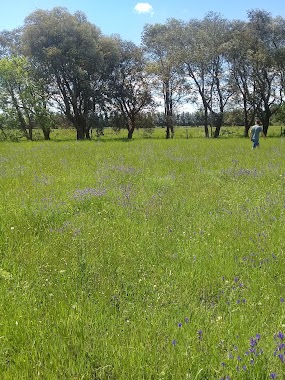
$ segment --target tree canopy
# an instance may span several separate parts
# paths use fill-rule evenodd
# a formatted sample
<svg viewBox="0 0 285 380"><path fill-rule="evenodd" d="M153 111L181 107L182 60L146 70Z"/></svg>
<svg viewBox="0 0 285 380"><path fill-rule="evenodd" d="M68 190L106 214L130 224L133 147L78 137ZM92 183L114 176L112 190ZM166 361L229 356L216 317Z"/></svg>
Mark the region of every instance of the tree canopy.
<svg viewBox="0 0 285 380"><path fill-rule="evenodd" d="M228 20L215 13L208 13L202 20L192 19L185 21L170 19L163 24L146 24L143 30L141 48L130 41L124 41L117 35L105 36L97 26L89 22L86 15L79 11L72 14L66 8L58 7L49 10L36 10L26 18L23 26L16 30L0 32L0 109L7 123L20 129L27 138L32 139L32 129L39 124L48 140L52 113L60 112L75 129L79 140L88 138L94 121L115 115L121 128L127 128L128 138L132 138L133 131L141 125L142 116L155 112L155 103L159 112L163 109L166 138L174 136L174 123L181 104L202 111L205 135L209 137L209 127L214 128L213 136L218 137L223 124L225 113L230 112L240 120L242 111L245 137L256 116L262 120L265 135L269 127L271 118L283 108L285 83L285 20L281 17L272 17L270 13L262 10L248 10L248 20Z"/></svg>

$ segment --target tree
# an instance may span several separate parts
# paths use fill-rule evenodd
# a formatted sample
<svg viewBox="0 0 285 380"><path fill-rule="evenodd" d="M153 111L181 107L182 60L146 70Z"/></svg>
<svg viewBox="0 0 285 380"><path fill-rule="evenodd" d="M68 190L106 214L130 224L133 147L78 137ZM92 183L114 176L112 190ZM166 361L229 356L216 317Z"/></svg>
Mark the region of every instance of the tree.
<svg viewBox="0 0 285 380"><path fill-rule="evenodd" d="M135 128L139 126L138 122L141 118L141 113L149 108L153 103L148 80L145 70L145 63L142 50L133 43L125 41L118 40L120 55L118 62L107 82L107 93L108 99L111 109L118 111L126 122L125 125L128 131L128 139L132 138Z"/></svg>
<svg viewBox="0 0 285 380"><path fill-rule="evenodd" d="M185 94L185 88L186 84L181 72L178 62L177 55L174 47L176 39L177 26L180 24L174 19L170 19L165 25L161 24L145 25L142 38L144 47L149 59L148 71L154 75L153 84L162 88L163 99L166 130L166 138L174 137L174 127L173 123L174 111L175 106Z"/></svg>
<svg viewBox="0 0 285 380"><path fill-rule="evenodd" d="M205 130L206 137L209 136L208 124L215 128L214 137L218 137L223 121L223 113L228 102L233 93L232 79L229 70L225 54L226 50L226 46L229 36L230 25L228 21L222 18L219 14L209 13L202 21L192 20L185 24L181 24L179 36L176 45L176 49L179 54L179 59L184 68L184 74L191 83L190 88L195 97L197 103L202 105L204 110Z"/></svg>
<svg viewBox="0 0 285 380"><path fill-rule="evenodd" d="M9 120L11 126L17 126L23 133L27 139L32 140L33 136L33 128L39 126L43 131L45 139L49 139L50 130L52 122L51 116L47 106L47 99L43 84L37 80L31 67L27 59L23 57L5 57L0 60L0 107L6 119Z"/></svg>
<svg viewBox="0 0 285 380"><path fill-rule="evenodd" d="M281 107L280 106L275 114L274 113L273 119L273 123L278 123L284 125L285 125L285 103L283 103Z"/></svg>
<svg viewBox="0 0 285 380"><path fill-rule="evenodd" d="M101 34L98 28L86 21L85 15L79 12L72 15L64 8L58 7L50 11L38 10L34 12L26 18L23 33L24 51L34 63L42 77L46 79L50 84L50 90L52 93L55 101L77 131L77 139L81 140L85 138L90 138L87 120L89 111L94 108L94 100L98 94L95 92L93 80L96 81L96 78L103 66L103 55L101 50L99 41Z"/></svg>
<svg viewBox="0 0 285 380"><path fill-rule="evenodd" d="M247 45L248 48L247 55L252 72L251 75L251 86L252 94L251 99L255 114L262 120L264 134L267 134L268 129L271 116L276 112L283 102L283 92L282 90L283 76L280 71L280 61L278 62L276 58L284 47L285 38L284 31L280 25L280 19L273 19L268 12L257 10L253 10L248 12L249 21L248 26L248 30L250 37L250 44ZM281 25L284 25L284 21Z"/></svg>
<svg viewBox="0 0 285 380"><path fill-rule="evenodd" d="M16 28L15 30L9 31L5 30L0 32L0 57L8 57L21 55L21 44L22 28Z"/></svg>
<svg viewBox="0 0 285 380"><path fill-rule="evenodd" d="M236 90L234 96L235 109L240 103L243 111L244 136L248 137L249 127L253 124L255 115L255 104L254 89L255 87L253 77L253 68L248 55L248 51L250 44L251 36L246 22L236 21L232 23L231 37L229 42L228 42L226 55L230 63L230 69L235 82Z"/></svg>

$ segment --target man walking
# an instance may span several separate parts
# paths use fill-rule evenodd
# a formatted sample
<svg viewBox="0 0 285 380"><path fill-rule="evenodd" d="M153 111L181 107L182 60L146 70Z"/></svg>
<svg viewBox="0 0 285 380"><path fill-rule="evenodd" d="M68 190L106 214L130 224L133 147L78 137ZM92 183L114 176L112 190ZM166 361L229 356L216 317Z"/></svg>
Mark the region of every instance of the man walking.
<svg viewBox="0 0 285 380"><path fill-rule="evenodd" d="M265 136L263 132L263 128L260 120L256 120L256 124L250 128L250 138L252 142L252 149L259 147L259 141L260 133L264 138Z"/></svg>

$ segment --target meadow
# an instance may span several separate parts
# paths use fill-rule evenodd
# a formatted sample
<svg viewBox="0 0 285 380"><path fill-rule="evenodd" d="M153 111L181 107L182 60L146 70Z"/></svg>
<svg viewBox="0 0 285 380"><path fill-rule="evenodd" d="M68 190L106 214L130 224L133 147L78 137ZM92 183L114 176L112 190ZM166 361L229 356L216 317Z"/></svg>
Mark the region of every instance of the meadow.
<svg viewBox="0 0 285 380"><path fill-rule="evenodd" d="M178 130L174 139L166 140L155 135L147 139L137 132L131 142L119 136L110 136L79 142L55 132L56 139L48 142L0 142L0 380L59 380L174 380L285 379L285 140L275 128L266 140L261 140L261 149L251 150L250 139L223 136L218 139L206 139L193 130L187 139L183 130Z"/></svg>

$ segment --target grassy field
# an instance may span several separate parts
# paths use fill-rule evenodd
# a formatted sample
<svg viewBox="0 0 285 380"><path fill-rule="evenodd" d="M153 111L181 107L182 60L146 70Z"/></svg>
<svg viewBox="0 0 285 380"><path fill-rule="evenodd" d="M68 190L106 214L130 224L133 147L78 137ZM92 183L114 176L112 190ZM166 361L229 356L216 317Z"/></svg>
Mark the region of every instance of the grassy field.
<svg viewBox="0 0 285 380"><path fill-rule="evenodd" d="M180 139L203 138L205 135L203 127L175 127L175 138ZM56 129L51 132L51 139L57 141L61 141L76 140L76 133L74 129ZM135 130L134 135L134 139L148 138L157 139L165 139L165 128L158 127L153 130L152 134L142 130ZM244 126L238 127L222 127L220 133L220 139L233 137L236 138L243 138L244 130ZM111 140L111 141L119 139L121 140L127 138L127 130L122 130L118 133L113 132L111 128L105 128L105 137L100 137L100 140L106 141ZM268 132L268 137L280 137L281 133L284 133L285 127L283 126L270 126ZM36 131L34 134L37 139L43 139L43 135L41 131ZM92 140L98 140L96 137L96 132L94 129L92 135ZM214 133L214 128L211 132ZM210 129L208 133L211 133Z"/></svg>
<svg viewBox="0 0 285 380"><path fill-rule="evenodd" d="M285 367L285 233L285 138L274 137L274 133L261 143L260 149L252 150L249 139L237 138L206 139L193 136L187 140L179 129L174 140L159 138L144 139L137 133L133 141L127 141L120 136L79 142L58 136L57 141L41 142L0 142L0 379L136 380L284 379Z"/></svg>

